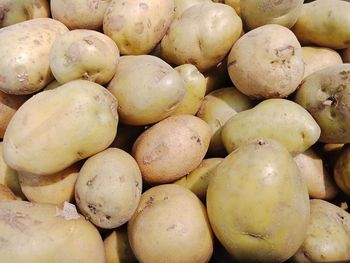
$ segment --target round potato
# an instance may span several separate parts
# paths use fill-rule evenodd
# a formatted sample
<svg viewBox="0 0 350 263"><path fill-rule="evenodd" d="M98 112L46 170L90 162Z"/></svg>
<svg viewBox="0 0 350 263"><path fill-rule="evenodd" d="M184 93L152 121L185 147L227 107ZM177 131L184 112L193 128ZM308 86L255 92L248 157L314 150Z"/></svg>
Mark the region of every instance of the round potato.
<svg viewBox="0 0 350 263"><path fill-rule="evenodd" d="M141 170L144 181L151 184L159 184L172 182L186 175L198 166L203 159L209 146L210 138L210 128L204 121L197 117L190 115L175 115L159 122L142 133L135 142L132 149L132 154L136 160Z"/></svg>
<svg viewBox="0 0 350 263"><path fill-rule="evenodd" d="M334 169L334 177L335 181L338 186L346 195L350 196L350 145L346 145L341 149L339 157L336 162Z"/></svg>
<svg viewBox="0 0 350 263"><path fill-rule="evenodd" d="M177 263L184 262L199 263L208 262L212 254L213 248L213 243L212 234L204 206L198 198L189 190L180 186L173 184L154 186L142 194L140 203L134 215L128 223L128 233L130 244L139 262L146 263Z"/></svg>
<svg viewBox="0 0 350 263"><path fill-rule="evenodd" d="M92 222L97 226L109 229L118 227L125 223L131 218L137 207L140 199L142 188L142 179L140 170L136 162L128 153L116 148L109 148L89 158L82 167L79 174L75 189L75 199L80 211Z"/></svg>
<svg viewBox="0 0 350 263"><path fill-rule="evenodd" d="M271 98L282 98L287 96L295 91L303 78L304 72L304 64L301 47L293 32L287 28L280 25L272 24L262 26L251 31L242 36L234 45L231 50L228 57L228 70L230 78L239 91L251 97L262 99Z"/></svg>

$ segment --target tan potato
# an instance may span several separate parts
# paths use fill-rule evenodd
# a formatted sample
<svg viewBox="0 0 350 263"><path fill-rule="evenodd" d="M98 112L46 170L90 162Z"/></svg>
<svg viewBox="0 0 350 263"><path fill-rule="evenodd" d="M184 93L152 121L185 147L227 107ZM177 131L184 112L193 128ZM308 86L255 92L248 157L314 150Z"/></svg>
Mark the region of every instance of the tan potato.
<svg viewBox="0 0 350 263"><path fill-rule="evenodd" d="M32 19L49 17L50 11L48 0L0 0L0 28L12 25L21 22Z"/></svg>
<svg viewBox="0 0 350 263"><path fill-rule="evenodd" d="M116 135L118 121L117 106L117 101L105 88L95 83L84 80L74 80L55 89L41 92L26 101L17 111L9 124L4 136L4 160L11 167L19 171L31 173L39 175L54 174L81 160L105 149L112 143Z"/></svg>
<svg viewBox="0 0 350 263"><path fill-rule="evenodd" d="M137 207L141 196L142 188L142 179L140 170L135 160L128 153L116 148L109 148L89 158L82 167L79 174L75 189L75 199L80 211L93 223L98 227L110 229L118 227L125 223L131 218Z"/></svg>
<svg viewBox="0 0 350 263"><path fill-rule="evenodd" d="M148 55L139 55L137 56L122 56L119 61L116 73L114 77L108 86L108 90L117 98L119 106L118 111L120 117L120 121L125 124L134 125L145 125L157 122L171 115L179 106L185 95L185 83L178 72L174 70L171 66L159 58Z"/></svg>
<svg viewBox="0 0 350 263"><path fill-rule="evenodd" d="M49 66L49 62L48 58L50 49L56 37L69 30L63 24L58 21L48 18L38 18L19 23L0 29L0 55L2 58L0 61L0 91L10 94L20 95L33 93L43 88L54 79Z"/></svg>
<svg viewBox="0 0 350 263"><path fill-rule="evenodd" d="M12 193L11 189L6 186L2 184L0 184L0 201L13 200L17 200L17 198L13 192Z"/></svg>
<svg viewBox="0 0 350 263"><path fill-rule="evenodd" d="M134 215L128 223L128 233L130 244L139 262L148 263L175 263L186 262L197 263L208 262L211 257L213 249L213 243L212 234L206 213L205 208L199 199L189 190L180 186L173 184L154 186L142 194L139 205Z"/></svg>
<svg viewBox="0 0 350 263"><path fill-rule="evenodd" d="M2 201L0 204L0 229L2 240L6 245L0 246L0 262L23 263L70 263L74 262L95 263L106 263L105 258L103 242L99 233L95 227L76 212L74 205L66 203L62 210L56 206L49 204L39 204L21 201Z"/></svg>
<svg viewBox="0 0 350 263"><path fill-rule="evenodd" d="M161 56L166 62L178 65L189 63L195 65L199 71L204 72L214 67L221 61L222 61L240 35L242 30L242 22L240 18L236 13L233 8L223 4L209 2L195 5L185 10L180 17L173 21L161 42Z"/></svg>
<svg viewBox="0 0 350 263"><path fill-rule="evenodd" d="M341 148L340 154L335 164L334 171L334 177L335 181L338 186L346 195L350 196L350 144L349 146L348 144Z"/></svg>
<svg viewBox="0 0 350 263"><path fill-rule="evenodd" d="M115 74L119 57L119 52L118 48L112 39L101 33L91 30L77 29L65 33L57 37L52 46L49 54L50 68L56 80L62 84L77 79L85 79L103 85L108 83Z"/></svg>
<svg viewBox="0 0 350 263"><path fill-rule="evenodd" d="M133 146L132 153L138 164L141 170L143 179L146 183L155 184L168 183L176 180L187 174L197 167L203 159L207 151L210 140L210 128L204 121L197 117L190 115L175 115L159 122L142 133L135 142Z"/></svg>
<svg viewBox="0 0 350 263"><path fill-rule="evenodd" d="M174 17L175 19L181 16L184 11L190 7L197 4L201 4L206 2L210 2L210 0L174 0L174 6L175 4L174 12L175 10Z"/></svg>
<svg viewBox="0 0 350 263"><path fill-rule="evenodd" d="M112 0L105 14L103 24L103 29L104 33L116 42L120 50L121 54L132 55L139 55L149 53L163 37L170 24L173 19L174 13L174 0L136 0L132 1L116 0Z"/></svg>
<svg viewBox="0 0 350 263"><path fill-rule="evenodd" d="M60 21L67 26L70 30L75 29L84 29L97 30L102 29L104 15L111 1L112 0L73 0L75 1L67 0L51 0L50 2L52 17L56 20Z"/></svg>
<svg viewBox="0 0 350 263"><path fill-rule="evenodd" d="M228 71L231 79L235 86L243 93L249 96L262 99L271 98L282 98L287 96L295 91L303 78L304 70L304 64L301 47L293 32L282 26L274 24L268 24L260 27L248 32L244 35L235 43L230 52L228 58Z"/></svg>

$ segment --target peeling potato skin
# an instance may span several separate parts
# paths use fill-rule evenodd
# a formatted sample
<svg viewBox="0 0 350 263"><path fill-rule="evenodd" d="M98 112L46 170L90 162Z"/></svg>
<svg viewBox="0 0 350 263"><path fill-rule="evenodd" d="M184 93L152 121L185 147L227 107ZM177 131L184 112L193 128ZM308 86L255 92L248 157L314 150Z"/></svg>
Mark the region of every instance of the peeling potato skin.
<svg viewBox="0 0 350 263"><path fill-rule="evenodd" d="M336 162L334 169L334 177L335 181L338 186L346 195L350 196L350 145L346 145L341 149L340 154Z"/></svg>

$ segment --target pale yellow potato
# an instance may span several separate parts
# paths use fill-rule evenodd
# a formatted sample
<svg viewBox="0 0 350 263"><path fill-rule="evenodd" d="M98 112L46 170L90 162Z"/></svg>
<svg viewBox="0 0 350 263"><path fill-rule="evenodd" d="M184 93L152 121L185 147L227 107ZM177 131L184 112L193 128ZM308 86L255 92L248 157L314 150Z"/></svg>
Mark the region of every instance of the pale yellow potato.
<svg viewBox="0 0 350 263"><path fill-rule="evenodd" d="M208 151L211 154L215 156L225 156L227 153L222 141L221 134L222 128L227 121L233 116L239 112L249 109L253 107L253 103L251 99L237 90L237 89L232 87L228 87L215 90L207 95L205 97L196 116L202 119L207 122L211 129L211 139Z"/></svg>
<svg viewBox="0 0 350 263"><path fill-rule="evenodd" d="M12 192L10 188L2 184L0 184L0 201L13 200L17 200L17 199L16 195Z"/></svg>
<svg viewBox="0 0 350 263"><path fill-rule="evenodd" d="M172 182L186 175L198 166L203 159L209 146L210 138L210 129L206 122L192 115L177 115L166 118L154 125L141 134L135 142L132 149L132 155L136 160L141 170L144 181L151 184L159 184Z"/></svg>
<svg viewBox="0 0 350 263"><path fill-rule="evenodd" d="M148 54L157 44L163 37L174 17L174 0L135 0L131 1L119 0L112 0L104 16L103 25L103 32L115 41L119 48L121 54L128 55L135 55Z"/></svg>
<svg viewBox="0 0 350 263"><path fill-rule="evenodd" d="M291 260L291 262L303 263L320 262L349 262L350 258L350 214L342 209L326 201L316 199L310 200L310 206L311 212L309 225L306 234L305 239L298 251Z"/></svg>
<svg viewBox="0 0 350 263"><path fill-rule="evenodd" d="M116 148L109 148L89 158L82 167L79 173L75 188L75 199L80 211L94 224L99 227L110 229L121 226L129 220L137 208L141 196L142 188L142 179L140 170L136 162L131 155L124 151Z"/></svg>
<svg viewBox="0 0 350 263"><path fill-rule="evenodd" d="M217 167L207 189L207 209L210 222L216 236L229 253L240 262L283 262L293 255L302 244L309 220L310 209L307 188L300 175L299 170L292 157L282 145L272 140L258 139L239 147L235 152L228 155Z"/></svg>
<svg viewBox="0 0 350 263"><path fill-rule="evenodd" d="M185 95L183 99L180 104L174 112L173 114L188 114L195 115L197 112L204 98L206 91L206 86L207 88L206 81L204 75L200 72L198 70L194 65L190 64L184 64L174 68L180 75L183 79L185 83L185 89L186 87Z"/></svg>
<svg viewBox="0 0 350 263"><path fill-rule="evenodd" d="M242 30L242 22L240 18L230 6L218 3L211 3L210 2L192 6L184 11L181 16L173 21L161 42L161 56L166 62L178 65L189 63L195 65L199 71L204 72L216 66L227 54L240 35Z"/></svg>
<svg viewBox="0 0 350 263"><path fill-rule="evenodd" d="M174 0L174 9L175 13L174 14L174 18L176 18L180 17L185 10L194 5L203 3L208 2L210 2L210 0Z"/></svg>
<svg viewBox="0 0 350 263"><path fill-rule="evenodd" d="M3 146L5 162L15 170L41 175L47 175L56 173L79 161L105 149L111 144L116 135L118 121L117 106L117 101L106 89L98 84L84 80L76 80L67 83L55 89L41 92L26 101L17 111L11 120L4 135Z"/></svg>
<svg viewBox="0 0 350 263"><path fill-rule="evenodd" d="M104 15L111 1L112 0L75 0L73 1L69 0L50 0L50 4L52 16L54 19L60 21L67 26L70 30L75 29L86 29L97 30L102 29Z"/></svg>
<svg viewBox="0 0 350 263"><path fill-rule="evenodd" d="M273 98L282 98L288 96L296 90L303 78L304 72L304 64L301 47L293 32L287 28L276 24L268 24L252 30L245 34L235 43L230 52L228 58L228 71L231 79L235 86L243 93L249 96L260 99Z"/></svg>
<svg viewBox="0 0 350 263"><path fill-rule="evenodd" d="M224 126L221 133L223 142L226 150L230 153L242 145L252 140L263 138L272 139L277 141L283 145L293 155L303 152L316 142L319 139L321 130L317 123L305 109L299 105L291 101L284 99L269 99L261 102L253 108L239 113L229 119Z"/></svg>
<svg viewBox="0 0 350 263"><path fill-rule="evenodd" d="M54 79L49 66L49 52L53 42L58 35L62 34L68 30L63 24L50 18L38 18L19 23L0 29L0 90L6 93L19 95L24 94L31 94L43 88Z"/></svg>
<svg viewBox="0 0 350 263"><path fill-rule="evenodd" d="M340 64L344 64L341 57L337 51L328 48L312 46L305 46L303 47L302 48L302 52L305 64L304 77L304 78L317 71L326 68L326 67Z"/></svg>
<svg viewBox="0 0 350 263"><path fill-rule="evenodd" d="M46 175L41 176L24 172L19 172L18 175L20 186L24 194L29 201L39 203L45 203L50 204L61 205L65 202L70 202L74 200L74 194L75 184L78 176L79 170L81 165L75 164L57 173L48 176Z"/></svg>
<svg viewBox="0 0 350 263"><path fill-rule="evenodd" d="M313 149L309 149L304 152L299 154L294 157L294 160L299 168L302 177L307 186L310 198L315 198L319 199L328 200L332 199L338 194L338 189L335 184L331 176L325 168L324 163L321 157Z"/></svg>
<svg viewBox="0 0 350 263"><path fill-rule="evenodd" d="M76 212L74 205L67 203L63 211L56 206L49 204L40 204L21 201L2 201L0 204L0 229L2 240L6 245L0 246L0 262L23 263L70 263L74 262L95 263L106 263L103 242L97 229L89 222Z"/></svg>
<svg viewBox="0 0 350 263"><path fill-rule="evenodd" d="M350 196L350 147L349 145L345 145L341 150L338 158L335 164L334 171L334 177L335 181L338 186L346 195Z"/></svg>
<svg viewBox="0 0 350 263"><path fill-rule="evenodd" d="M144 263L179 263L183 262L200 263L207 262L210 260L213 250L213 238L204 205L201 202L192 192L185 188L174 184L167 184L154 187L143 193L138 207L134 215L128 223L128 236L131 247L138 261Z"/></svg>
<svg viewBox="0 0 350 263"><path fill-rule="evenodd" d="M214 2L219 3L223 3L230 6L235 9L236 12L239 16L240 14L240 4L241 0L211 0Z"/></svg>
<svg viewBox="0 0 350 263"><path fill-rule="evenodd" d="M119 58L119 51L117 46L112 39L101 33L96 31L83 29L77 29L65 33L56 38L51 48L49 55L50 68L56 80L62 84L77 79L82 79L91 81L103 85L108 83L115 74Z"/></svg>
<svg viewBox="0 0 350 263"><path fill-rule="evenodd" d="M350 2L339 0L317 0L310 3L305 3L302 8L301 13L296 23L292 29L299 40L303 45L308 45L312 44L335 49L340 49L350 47Z"/></svg>
<svg viewBox="0 0 350 263"><path fill-rule="evenodd" d="M0 28L8 26L31 19L49 17L50 15L49 0L0 0Z"/></svg>
<svg viewBox="0 0 350 263"><path fill-rule="evenodd" d="M155 123L171 115L179 106L185 95L185 83L180 74L164 61L157 57L149 55L139 55L135 56L122 56L119 61L116 73L114 77L108 86L108 90L117 98L119 106L118 111L120 117L120 121L125 124L134 125L145 125Z"/></svg>

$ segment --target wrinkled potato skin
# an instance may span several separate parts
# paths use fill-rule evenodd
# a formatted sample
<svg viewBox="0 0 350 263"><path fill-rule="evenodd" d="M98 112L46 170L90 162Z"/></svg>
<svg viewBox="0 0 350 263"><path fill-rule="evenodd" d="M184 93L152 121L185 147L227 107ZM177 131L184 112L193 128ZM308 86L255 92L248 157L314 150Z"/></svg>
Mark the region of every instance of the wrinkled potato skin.
<svg viewBox="0 0 350 263"><path fill-rule="evenodd" d="M235 86L243 93L249 96L260 99L273 98L282 98L287 96L296 90L303 78L304 70L304 64L301 47L298 41L290 29L274 24L268 24L255 29L243 35L233 46L228 57L228 71L231 79Z"/></svg>
<svg viewBox="0 0 350 263"><path fill-rule="evenodd" d="M283 262L293 255L302 243L308 224L310 210L307 188L300 175L298 168L287 150L280 144L272 140L256 140L242 146L225 158L217 167L212 178L209 182L207 193L207 209L210 222L216 236L230 254L240 262Z"/></svg>
<svg viewBox="0 0 350 263"><path fill-rule="evenodd" d="M52 0L50 1L52 17L66 25L70 30L77 29L83 29L98 30L102 28L103 20L105 12L111 1L112 0L73 0L75 1L67 0Z"/></svg>
<svg viewBox="0 0 350 263"><path fill-rule="evenodd" d="M184 11L190 7L197 4L201 4L206 2L210 2L210 0L174 0L175 8L175 12L174 17L175 19L181 16Z"/></svg>
<svg viewBox="0 0 350 263"><path fill-rule="evenodd" d="M184 262L199 263L208 262L213 252L213 238L204 205L201 202L192 192L185 188L174 184L167 184L154 187L143 193L138 207L132 218L128 223L128 233L130 244L139 262L146 263L179 263Z"/></svg>
<svg viewBox="0 0 350 263"><path fill-rule="evenodd" d="M48 58L50 49L56 37L61 34L69 30L60 22L49 18L38 18L19 23L0 29L0 47L2 59L0 61L0 90L6 93L20 95L33 93L43 88L54 79L49 66L49 62Z"/></svg>
<svg viewBox="0 0 350 263"><path fill-rule="evenodd" d="M0 262L25 263L70 263L74 262L95 263L106 263L105 259L103 243L99 233L95 227L81 216L77 219L67 220L63 217L57 215L57 208L55 205L31 203L22 201L4 201L0 203L0 214L2 218L0 222L0 229L2 238L6 241L6 246L0 246Z"/></svg>
<svg viewBox="0 0 350 263"><path fill-rule="evenodd" d="M320 142L329 143L337 143L342 144L350 142L350 64L343 64L329 67L314 73L305 78L303 82L298 89L295 95L294 100L308 111L317 122L321 129L321 133Z"/></svg>
<svg viewBox="0 0 350 263"><path fill-rule="evenodd" d="M119 52L118 48L112 39L101 33L92 30L77 29L68 32L57 37L51 48L49 55L50 67L56 80L62 84L77 79L85 79L103 85L109 82L115 74L119 56Z"/></svg>
<svg viewBox="0 0 350 263"><path fill-rule="evenodd" d="M4 135L4 160L11 167L19 171L42 175L54 174L81 160L107 148L115 138L118 124L117 101L105 88L95 83L83 80L76 80L65 84L53 90L40 92L24 103L12 118ZM25 131L22 127L26 127Z"/></svg>
<svg viewBox="0 0 350 263"><path fill-rule="evenodd" d="M0 3L0 28L8 26L31 19L49 17L50 13L50 9L49 7L48 0L2 0Z"/></svg>
<svg viewBox="0 0 350 263"><path fill-rule="evenodd" d="M159 122L141 134L135 142L132 149L132 155L136 160L141 170L144 181L151 184L159 184L172 182L187 174L197 167L203 159L209 146L210 138L210 128L204 121L197 117L190 115L175 115Z"/></svg>
<svg viewBox="0 0 350 263"><path fill-rule="evenodd" d="M334 169L334 177L335 181L338 186L346 195L350 196L350 145L346 145L341 149L340 154L336 162Z"/></svg>
<svg viewBox="0 0 350 263"><path fill-rule="evenodd" d="M350 47L350 18L348 14L350 13L350 3L346 1L336 0L318 0L310 3L303 4L300 16L292 29L299 40L303 45L308 45L312 44L335 49L340 49Z"/></svg>
<svg viewBox="0 0 350 263"><path fill-rule="evenodd" d="M157 44L163 37L173 19L174 13L174 0L136 0L132 1L116 0L112 0L105 14L103 24L103 32L115 41L119 48L122 55L135 55L148 54Z"/></svg>
<svg viewBox="0 0 350 263"><path fill-rule="evenodd" d="M241 112L235 115L228 120L224 126L221 133L223 142L226 149L229 153L251 140L262 138L274 139L286 147L289 152L293 155L303 152L316 142L319 138L320 134L320 128L310 114L303 108L299 105L291 101L284 99L269 99L260 103L252 109Z"/></svg>
<svg viewBox="0 0 350 263"><path fill-rule="evenodd" d="M339 207L336 206L329 202L317 199L310 200L310 206L311 212L309 225L306 234L304 242L292 259L291 262L303 263L320 262L348 262L350 258L350 214Z"/></svg>

